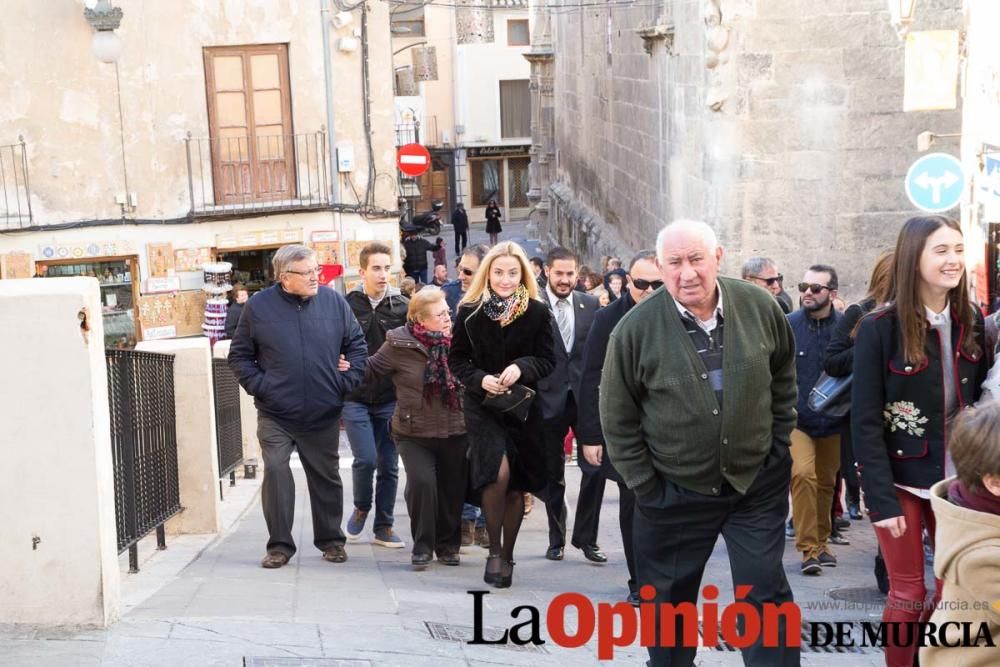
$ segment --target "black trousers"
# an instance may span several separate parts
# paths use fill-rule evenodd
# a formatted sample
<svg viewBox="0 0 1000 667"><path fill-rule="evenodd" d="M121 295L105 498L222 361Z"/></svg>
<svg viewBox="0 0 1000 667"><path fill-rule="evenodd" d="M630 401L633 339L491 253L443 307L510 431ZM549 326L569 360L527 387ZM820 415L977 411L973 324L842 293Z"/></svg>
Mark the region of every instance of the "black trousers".
<svg viewBox="0 0 1000 667"><path fill-rule="evenodd" d="M410 519L414 554L458 553L461 545L461 519L467 481L466 451L467 441L465 434L448 438L428 438L396 437L396 445L406 472L404 495Z"/></svg>
<svg viewBox="0 0 1000 667"><path fill-rule="evenodd" d="M455 239L455 256L459 257L461 253L468 245L468 230L466 229L458 230L460 229L455 229L454 233Z"/></svg>
<svg viewBox="0 0 1000 667"><path fill-rule="evenodd" d="M297 448L305 473L309 494L315 546L323 552L335 545L344 546L346 539L341 527L343 508L343 490L339 469L339 424L337 419L330 426L316 431L294 432L287 430L274 420L262 414L258 418L258 434L264 466L261 501L269 536L266 552L281 552L290 557L297 551L292 532L295 503L295 483L289 464L292 451Z"/></svg>
<svg viewBox="0 0 1000 667"><path fill-rule="evenodd" d="M752 590L746 600L760 611L767 602L778 604L794 599L781 562L785 545L784 522L788 512L788 493L791 469L791 455L787 446L774 444L755 480L744 496L725 483L719 496L702 495L662 479L658 492L636 500L635 537L637 572L640 586L648 584L656 588L656 603L697 603L704 569L720 533L724 538L729 556L734 586L751 584ZM784 647L786 633L799 634L799 628L780 628L778 648L764 648L761 641L743 650L744 664L753 667L780 667L800 664L800 649ZM677 647L649 647L650 665L657 667L693 666L697 648ZM677 616L676 638L683 637L683 617ZM656 628L661 624L657 613Z"/></svg>
<svg viewBox="0 0 1000 667"><path fill-rule="evenodd" d="M549 477L544 496L549 529L549 547L565 546L567 527L567 506L565 502L565 454L562 445L569 428L577 425L577 408L574 395L570 392L563 413L545 421L546 465ZM578 546L595 544L606 479L602 475L593 473L581 467L582 474L573 531L572 544Z"/></svg>

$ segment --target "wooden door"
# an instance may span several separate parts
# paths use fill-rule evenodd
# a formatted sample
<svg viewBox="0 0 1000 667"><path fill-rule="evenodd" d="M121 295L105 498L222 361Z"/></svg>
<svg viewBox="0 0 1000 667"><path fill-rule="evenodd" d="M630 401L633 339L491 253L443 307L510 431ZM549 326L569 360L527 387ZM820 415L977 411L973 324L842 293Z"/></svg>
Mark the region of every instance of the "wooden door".
<svg viewBox="0 0 1000 667"><path fill-rule="evenodd" d="M205 63L215 199L217 204L242 204L294 198L295 190L294 139L292 131L287 54L287 46L283 44L205 48Z"/></svg>
<svg viewBox="0 0 1000 667"><path fill-rule="evenodd" d="M439 200L443 202L442 217L447 220L452 209L449 184L449 166L445 158L437 155L432 155L431 168L417 179L421 195L421 199L417 201L414 211L415 215L431 210L433 201Z"/></svg>

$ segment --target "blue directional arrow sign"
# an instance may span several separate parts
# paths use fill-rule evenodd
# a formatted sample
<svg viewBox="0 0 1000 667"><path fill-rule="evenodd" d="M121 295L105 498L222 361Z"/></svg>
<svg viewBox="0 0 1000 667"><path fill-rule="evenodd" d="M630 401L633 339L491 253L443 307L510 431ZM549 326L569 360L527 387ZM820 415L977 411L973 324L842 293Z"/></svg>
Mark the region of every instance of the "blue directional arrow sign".
<svg viewBox="0 0 1000 667"><path fill-rule="evenodd" d="M926 212L938 213L950 210L959 204L966 185L966 176L960 161L956 157L942 153L932 153L918 159L908 170L905 181L905 188L908 198L915 207Z"/></svg>

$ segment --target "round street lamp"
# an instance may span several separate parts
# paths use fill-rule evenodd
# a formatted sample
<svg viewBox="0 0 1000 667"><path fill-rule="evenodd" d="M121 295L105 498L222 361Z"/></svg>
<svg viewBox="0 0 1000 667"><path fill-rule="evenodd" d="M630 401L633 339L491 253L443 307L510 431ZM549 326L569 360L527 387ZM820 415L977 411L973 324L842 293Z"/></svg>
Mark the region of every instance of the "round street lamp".
<svg viewBox="0 0 1000 667"><path fill-rule="evenodd" d="M84 10L84 17L95 31L91 44L91 50L95 57L102 62L113 63L117 61L122 49L121 40L114 31L119 27L124 13L121 8L112 6L109 0L97 0L95 4L93 0L89 0Z"/></svg>

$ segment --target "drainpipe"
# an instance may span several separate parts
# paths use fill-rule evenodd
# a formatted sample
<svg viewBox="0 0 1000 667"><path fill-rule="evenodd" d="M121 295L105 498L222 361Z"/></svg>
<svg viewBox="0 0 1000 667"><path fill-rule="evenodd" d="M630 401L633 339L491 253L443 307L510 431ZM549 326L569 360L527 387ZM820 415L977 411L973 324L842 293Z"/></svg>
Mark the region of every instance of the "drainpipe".
<svg viewBox="0 0 1000 667"><path fill-rule="evenodd" d="M330 191L331 203L335 204L339 202L339 172L337 168L335 116L333 93L333 66L331 60L330 38L329 34L330 26L330 13L329 0L320 0L322 42L324 67L328 151L330 156L329 162L330 168ZM335 225L339 233L339 241L344 242L343 217L342 212L332 211Z"/></svg>

